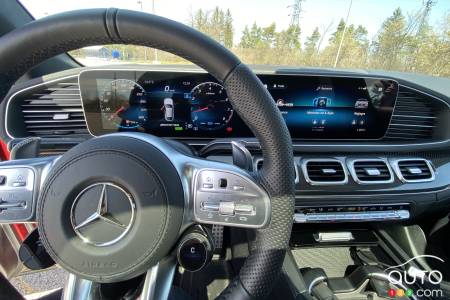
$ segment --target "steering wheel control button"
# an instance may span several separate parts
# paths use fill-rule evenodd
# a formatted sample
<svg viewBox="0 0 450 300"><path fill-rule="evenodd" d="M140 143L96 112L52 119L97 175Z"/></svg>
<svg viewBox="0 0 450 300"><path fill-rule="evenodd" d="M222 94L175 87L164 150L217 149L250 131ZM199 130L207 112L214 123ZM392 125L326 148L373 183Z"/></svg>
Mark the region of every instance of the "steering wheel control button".
<svg viewBox="0 0 450 300"><path fill-rule="evenodd" d="M235 206L235 213L238 214L247 215L251 215L255 213L254 208L252 205L243 204L239 204Z"/></svg>
<svg viewBox="0 0 450 300"><path fill-rule="evenodd" d="M224 178L220 178L219 181L219 187L223 189L227 188L227 183L228 185L227 179Z"/></svg>
<svg viewBox="0 0 450 300"><path fill-rule="evenodd" d="M5 210L9 208L21 208L25 207L26 203L24 202L19 202L11 203L5 202L0 199L0 211L3 210Z"/></svg>
<svg viewBox="0 0 450 300"><path fill-rule="evenodd" d="M135 203L130 193L113 183L102 182L94 184L87 187L80 192L73 203L71 210L71 222L73 229L78 236L86 243L98 246L107 246L118 242L128 233L132 226L135 216Z"/></svg>
<svg viewBox="0 0 450 300"><path fill-rule="evenodd" d="M0 168L0 222L12 222L17 221L21 222L30 220L33 216L33 206L35 195L34 187L35 177L35 171L30 167L15 166L13 167L4 167Z"/></svg>
<svg viewBox="0 0 450 300"><path fill-rule="evenodd" d="M220 202L219 207L219 213L222 215L234 215L235 207L235 203L233 202Z"/></svg>
<svg viewBox="0 0 450 300"><path fill-rule="evenodd" d="M191 272L195 272L200 270L209 263L213 255L214 249L212 241L208 235L209 235L202 227L196 226L188 231L188 232L180 241L177 251L177 258L180 265L186 270Z"/></svg>
<svg viewBox="0 0 450 300"><path fill-rule="evenodd" d="M17 167L13 168L6 168L0 169L0 174L2 174L0 177L0 186L2 190L10 187L24 187L28 189L33 189L34 177L34 172L31 168L25 167ZM8 178L8 183L7 181Z"/></svg>
<svg viewBox="0 0 450 300"><path fill-rule="evenodd" d="M16 182L12 182L12 186L15 187L23 187L27 185L26 181L14 181Z"/></svg>
<svg viewBox="0 0 450 300"><path fill-rule="evenodd" d="M232 171L208 169L201 169L195 174L194 183L194 218L197 222L211 224L251 228L262 228L268 223L270 214L270 202L267 193L258 185L254 181L245 171L240 170L236 172ZM208 190L204 188L204 185L210 182L218 183L216 186Z"/></svg>
<svg viewBox="0 0 450 300"><path fill-rule="evenodd" d="M219 203L207 202L203 202L202 207L203 205L203 209L207 211L211 211L218 212L219 210Z"/></svg>
<svg viewBox="0 0 450 300"><path fill-rule="evenodd" d="M213 188L213 184L211 183L204 183L203 186L203 188L208 189L212 189Z"/></svg>

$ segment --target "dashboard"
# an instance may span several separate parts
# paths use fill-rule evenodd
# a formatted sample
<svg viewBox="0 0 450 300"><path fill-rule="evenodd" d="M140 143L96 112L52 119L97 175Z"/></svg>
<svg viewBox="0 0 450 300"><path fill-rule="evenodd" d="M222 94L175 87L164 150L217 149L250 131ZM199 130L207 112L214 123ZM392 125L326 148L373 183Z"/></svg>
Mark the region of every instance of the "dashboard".
<svg viewBox="0 0 450 300"><path fill-rule="evenodd" d="M267 68L254 71L270 93L285 120L292 137L296 170L296 223L402 221L412 220L435 211L448 211L450 207L450 187L448 179L450 172L450 92L448 79L414 76L400 74L353 71L286 69ZM25 138L32 136L41 138L41 155L57 155L94 136L123 131L140 131L182 143L197 155L206 159L233 163L233 146L237 142L244 146L254 171L262 167L263 161L258 141L233 108L225 87L204 71L192 67L128 66L117 65L107 67L77 68L26 81L13 87L0 107L5 117L0 129L3 138L8 141L10 148Z"/></svg>
<svg viewBox="0 0 450 300"><path fill-rule="evenodd" d="M93 135L98 135L120 131L141 131L164 137L194 138L199 137L205 138L246 137L252 136L251 131L234 111L224 87L208 74L202 73L148 72L132 70L88 70L80 73L79 80L82 101L88 128ZM327 76L259 75L259 78L273 98L284 118L293 139L303 140L314 139L335 140L350 139L376 140L385 136L394 108L399 88L398 83L392 79L360 77Z"/></svg>

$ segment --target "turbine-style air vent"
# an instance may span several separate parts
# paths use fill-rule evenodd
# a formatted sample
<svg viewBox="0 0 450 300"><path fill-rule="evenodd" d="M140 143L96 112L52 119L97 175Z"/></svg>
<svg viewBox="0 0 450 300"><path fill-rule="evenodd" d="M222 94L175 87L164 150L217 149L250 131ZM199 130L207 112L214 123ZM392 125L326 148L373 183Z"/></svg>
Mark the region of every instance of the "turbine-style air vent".
<svg viewBox="0 0 450 300"><path fill-rule="evenodd" d="M323 185L344 184L348 182L347 173L341 161L329 159L311 159L303 161L302 169L306 180L311 184Z"/></svg>
<svg viewBox="0 0 450 300"><path fill-rule="evenodd" d="M403 86L400 86L398 96L392 118L386 134L384 140L401 141L424 140L432 139L437 125L439 111L448 108L445 104L432 97Z"/></svg>
<svg viewBox="0 0 450 300"><path fill-rule="evenodd" d="M397 171L397 174L402 181L407 182L425 182L434 180L435 174L434 176L434 171L431 165L427 160L421 159L402 159L394 162L395 167Z"/></svg>
<svg viewBox="0 0 450 300"><path fill-rule="evenodd" d="M18 109L22 115L25 126L23 134L15 135L16 137L31 136L47 137L62 136L78 136L88 134L86 123L84 116L81 102L80 93L77 77L71 77L66 79L43 85L24 92L19 93L14 100Z"/></svg>
<svg viewBox="0 0 450 300"><path fill-rule="evenodd" d="M389 183L393 182L394 178L390 167L385 160L377 159L362 159L360 160L355 160L351 162L349 167L351 171L353 177L356 182L363 184L368 184Z"/></svg>

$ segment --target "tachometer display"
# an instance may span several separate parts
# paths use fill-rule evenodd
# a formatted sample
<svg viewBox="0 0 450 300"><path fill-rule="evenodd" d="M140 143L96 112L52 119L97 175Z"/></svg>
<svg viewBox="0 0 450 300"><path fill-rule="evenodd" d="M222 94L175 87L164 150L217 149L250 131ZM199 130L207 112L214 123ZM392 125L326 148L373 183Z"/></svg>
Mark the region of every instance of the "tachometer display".
<svg viewBox="0 0 450 300"><path fill-rule="evenodd" d="M204 130L217 130L225 127L230 121L233 115L233 109L228 99L225 88L220 84L213 82L204 82L194 87L191 92L191 116L194 126Z"/></svg>
<svg viewBox="0 0 450 300"><path fill-rule="evenodd" d="M148 117L148 113L146 96L146 92L140 85L133 81L125 79L118 79L112 81L104 87L103 93L100 96L100 109L104 119L113 124L119 128L137 128L147 121Z"/></svg>

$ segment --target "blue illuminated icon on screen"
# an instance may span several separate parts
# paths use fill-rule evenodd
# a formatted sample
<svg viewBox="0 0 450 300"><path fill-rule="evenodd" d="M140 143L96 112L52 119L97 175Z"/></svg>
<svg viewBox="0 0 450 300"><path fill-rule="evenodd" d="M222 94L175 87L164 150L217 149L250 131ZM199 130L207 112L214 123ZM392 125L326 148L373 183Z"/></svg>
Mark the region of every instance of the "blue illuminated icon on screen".
<svg viewBox="0 0 450 300"><path fill-rule="evenodd" d="M325 108L331 105L331 99L327 97L318 97L313 100L313 106L319 108Z"/></svg>

